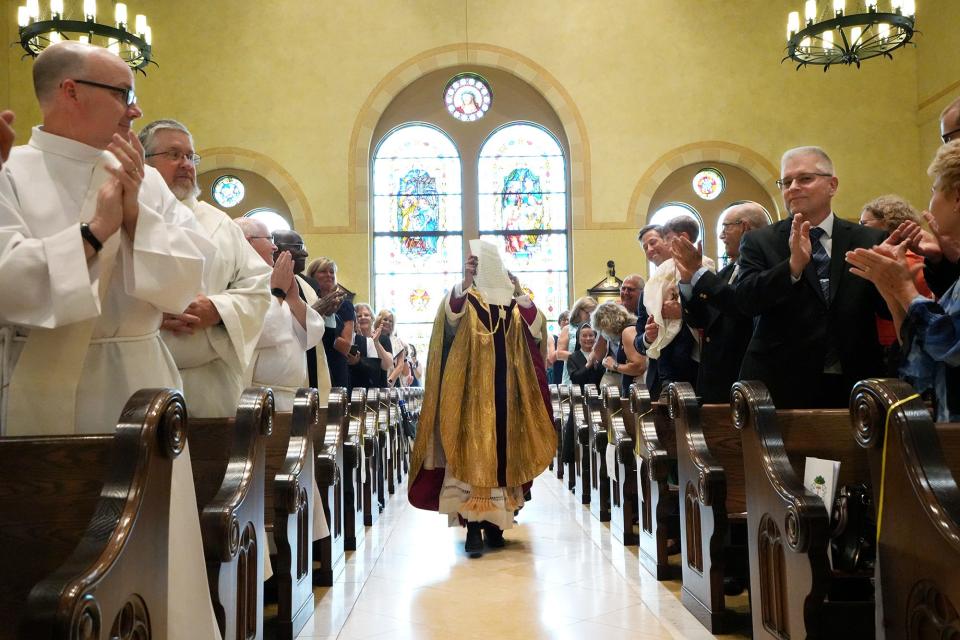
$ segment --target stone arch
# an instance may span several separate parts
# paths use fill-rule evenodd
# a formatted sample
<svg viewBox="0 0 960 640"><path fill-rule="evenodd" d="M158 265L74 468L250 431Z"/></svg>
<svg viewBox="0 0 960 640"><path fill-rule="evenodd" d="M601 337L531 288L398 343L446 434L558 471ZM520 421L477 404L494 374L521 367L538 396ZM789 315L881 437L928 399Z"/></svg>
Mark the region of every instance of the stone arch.
<svg viewBox="0 0 960 640"><path fill-rule="evenodd" d="M585 123L571 96L553 75L534 61L512 50L488 44L462 43L428 50L405 61L390 71L372 90L360 110L351 133L348 164L348 225L353 232L364 233L368 230L370 215L369 185L371 146L374 131L382 115L395 96L408 85L424 75L437 69L472 64L482 65L507 71L523 80L540 92L557 114L564 128L569 146L571 229L592 227L590 187L590 152Z"/></svg>
<svg viewBox="0 0 960 640"><path fill-rule="evenodd" d="M310 233L316 231L308 201L302 190L292 175L278 163L269 157L256 151L235 147L215 147L199 151L203 159L201 171L206 172L219 169L241 169L259 174L277 189L288 206L295 228L301 233Z"/></svg>
<svg viewBox="0 0 960 640"><path fill-rule="evenodd" d="M682 146L667 152L652 163L640 178L632 194L628 211L628 218L638 228L646 224L651 199L662 182L676 170L688 165L701 162L723 162L740 167L756 180L770 196L776 207L776 219L781 219L783 215L780 203L781 197L775 186L775 182L779 177L779 170L762 155L744 146L722 141L703 141Z"/></svg>

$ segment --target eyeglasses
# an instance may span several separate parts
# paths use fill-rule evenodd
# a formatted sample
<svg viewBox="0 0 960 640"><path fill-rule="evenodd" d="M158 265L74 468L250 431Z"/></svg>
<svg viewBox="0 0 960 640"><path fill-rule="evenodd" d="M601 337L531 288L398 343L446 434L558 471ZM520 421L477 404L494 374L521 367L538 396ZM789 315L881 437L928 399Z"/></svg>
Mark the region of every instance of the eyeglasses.
<svg viewBox="0 0 960 640"><path fill-rule="evenodd" d="M944 144L946 144L950 142L956 134L960 133L960 128L958 128L953 130L942 135L941 138Z"/></svg>
<svg viewBox="0 0 960 640"><path fill-rule="evenodd" d="M826 173L804 173L793 177L784 178L776 180L777 186L782 190L789 189L792 185L794 183L801 187L806 187L813 183L816 177L832 177L832 174Z"/></svg>
<svg viewBox="0 0 960 640"><path fill-rule="evenodd" d="M620 289L621 292L632 292L637 291L637 287L621 286Z"/></svg>
<svg viewBox="0 0 960 640"><path fill-rule="evenodd" d="M246 239L250 240L255 239L264 239L271 240L272 243L272 236L246 236Z"/></svg>
<svg viewBox="0 0 960 640"><path fill-rule="evenodd" d="M195 153L187 153L176 150L168 150L168 151L146 154L146 158L161 156L165 157L172 162L179 163L184 158L188 159L195 166L199 164L201 159L201 156Z"/></svg>
<svg viewBox="0 0 960 640"><path fill-rule="evenodd" d="M278 247L282 247L294 249L302 251L304 250L305 245L302 243L295 244L274 242Z"/></svg>
<svg viewBox="0 0 960 640"><path fill-rule="evenodd" d="M120 87L88 80L76 79L72 79L77 83L113 91L121 94L126 105L131 106L137 102L137 98L133 88Z"/></svg>
<svg viewBox="0 0 960 640"><path fill-rule="evenodd" d="M731 221L720 223L724 230L730 227L744 224L744 220L740 220L736 221Z"/></svg>

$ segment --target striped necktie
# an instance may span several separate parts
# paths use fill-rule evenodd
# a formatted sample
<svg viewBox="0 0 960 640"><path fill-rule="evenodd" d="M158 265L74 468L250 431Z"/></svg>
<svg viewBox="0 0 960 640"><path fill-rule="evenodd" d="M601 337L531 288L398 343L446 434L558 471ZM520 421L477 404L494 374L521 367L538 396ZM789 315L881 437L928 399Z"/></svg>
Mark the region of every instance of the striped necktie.
<svg viewBox="0 0 960 640"><path fill-rule="evenodd" d="M810 238L812 249L812 259L819 280L821 291L825 300L829 300L830 286L830 258L821 240L825 233L825 230L819 227L814 227L810 229Z"/></svg>

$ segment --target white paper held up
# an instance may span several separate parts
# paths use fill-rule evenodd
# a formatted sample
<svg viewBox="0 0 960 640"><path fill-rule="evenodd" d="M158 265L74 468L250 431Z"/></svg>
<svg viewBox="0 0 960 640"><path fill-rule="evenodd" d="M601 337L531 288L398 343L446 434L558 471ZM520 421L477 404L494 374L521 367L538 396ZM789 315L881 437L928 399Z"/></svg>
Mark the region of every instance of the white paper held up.
<svg viewBox="0 0 960 640"><path fill-rule="evenodd" d="M480 291L487 303L504 306L509 305L513 297L513 284L510 280L497 247L493 244L484 240L474 239L469 241L471 254L478 257L478 272L474 280L474 286Z"/></svg>

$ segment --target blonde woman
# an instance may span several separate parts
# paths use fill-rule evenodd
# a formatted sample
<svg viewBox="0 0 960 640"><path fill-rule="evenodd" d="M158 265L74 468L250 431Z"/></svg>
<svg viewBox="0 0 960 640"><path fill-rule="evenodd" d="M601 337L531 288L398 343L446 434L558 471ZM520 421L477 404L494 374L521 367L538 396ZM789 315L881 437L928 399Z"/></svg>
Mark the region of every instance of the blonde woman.
<svg viewBox="0 0 960 640"><path fill-rule="evenodd" d="M598 306L593 313L589 323L607 340L608 354L602 361L603 366L609 371L620 375L620 383L621 393L626 397L635 378L642 376L646 372L647 364L646 357L638 352L635 346L637 317L630 313L618 303L610 301Z"/></svg>
<svg viewBox="0 0 960 640"><path fill-rule="evenodd" d="M374 316L372 308L367 303L359 303L354 306L356 314L356 333L352 347L347 357L350 373L351 388L381 388L387 386L387 372L392 368L393 360L392 356L383 346L379 340L380 334L380 328L374 328Z"/></svg>

